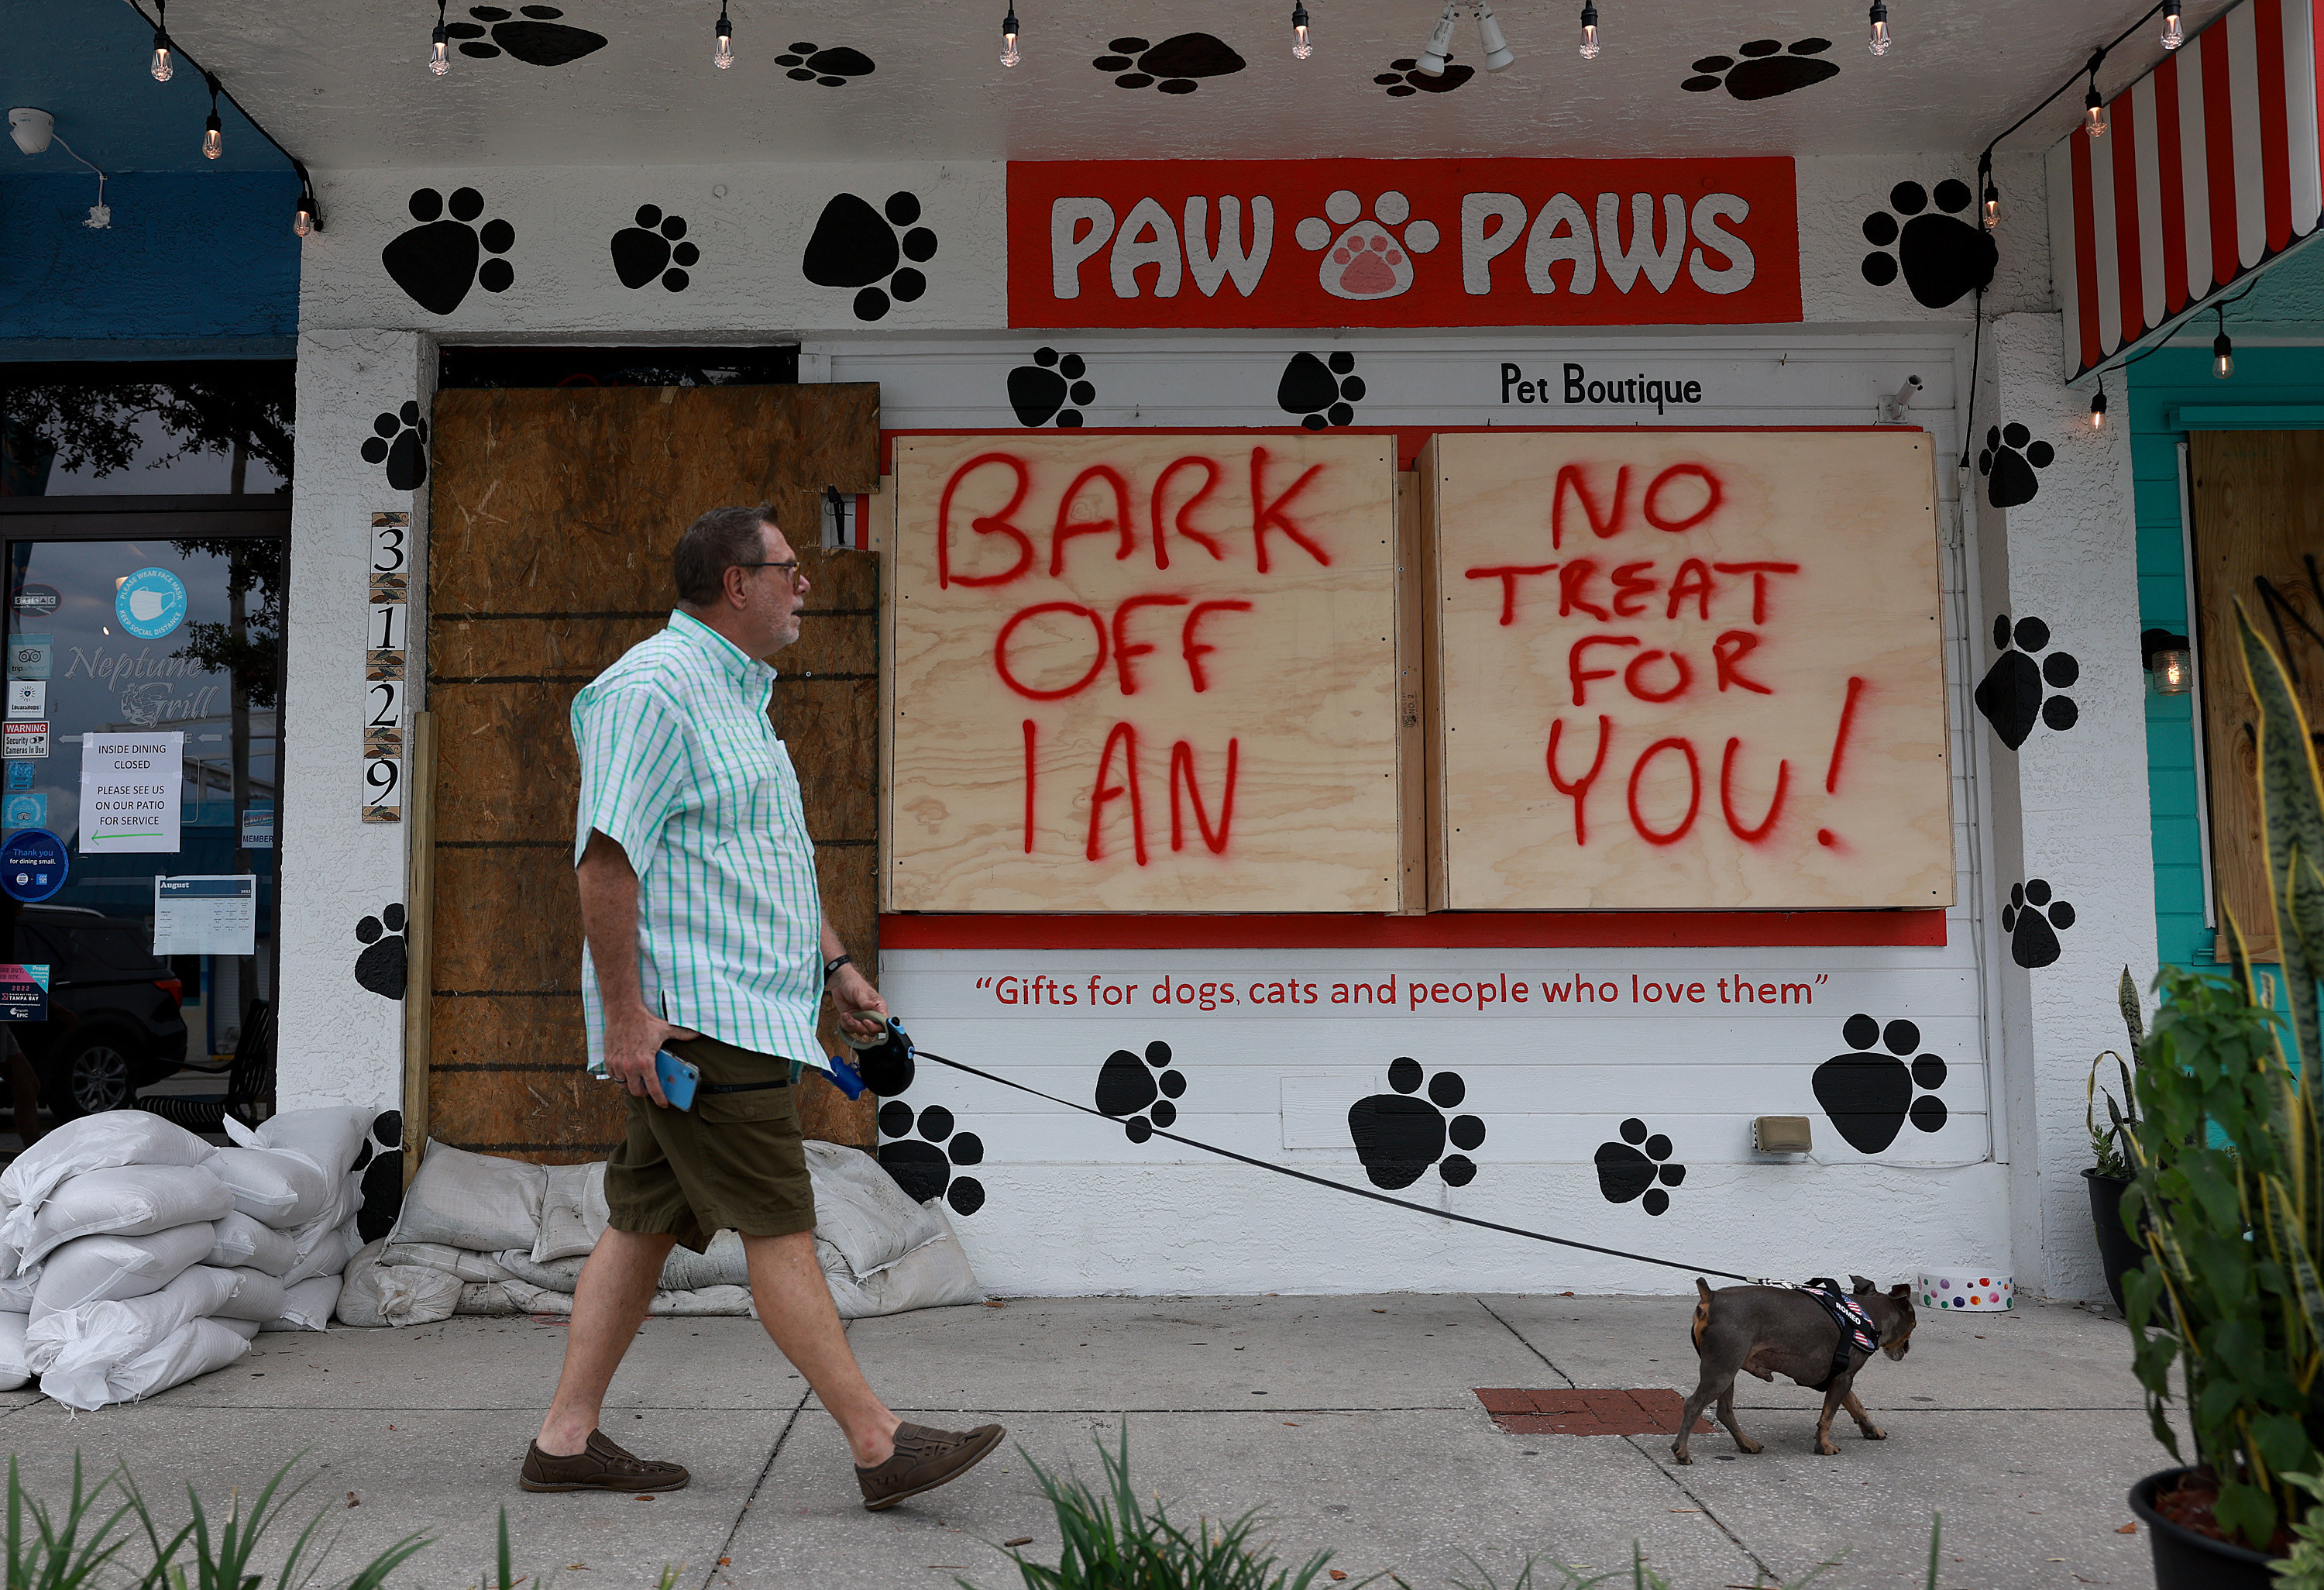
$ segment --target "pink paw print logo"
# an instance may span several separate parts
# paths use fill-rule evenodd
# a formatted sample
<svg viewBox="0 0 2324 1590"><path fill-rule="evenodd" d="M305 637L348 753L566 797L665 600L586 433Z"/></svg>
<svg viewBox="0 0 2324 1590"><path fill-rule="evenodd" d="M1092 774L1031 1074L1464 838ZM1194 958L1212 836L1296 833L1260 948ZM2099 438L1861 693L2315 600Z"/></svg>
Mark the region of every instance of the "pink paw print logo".
<svg viewBox="0 0 2324 1590"><path fill-rule="evenodd" d="M1325 291L1343 300L1374 300L1400 295L1414 284L1415 268L1411 256L1433 251L1442 239L1436 225L1425 219L1408 222L1411 206L1406 196L1397 190L1383 191L1373 202L1371 217L1364 218L1362 200L1353 190L1338 190L1326 199L1323 217L1308 217L1299 221L1294 236L1304 249L1324 254L1319 268L1319 282ZM1403 227L1401 238L1390 228Z"/></svg>

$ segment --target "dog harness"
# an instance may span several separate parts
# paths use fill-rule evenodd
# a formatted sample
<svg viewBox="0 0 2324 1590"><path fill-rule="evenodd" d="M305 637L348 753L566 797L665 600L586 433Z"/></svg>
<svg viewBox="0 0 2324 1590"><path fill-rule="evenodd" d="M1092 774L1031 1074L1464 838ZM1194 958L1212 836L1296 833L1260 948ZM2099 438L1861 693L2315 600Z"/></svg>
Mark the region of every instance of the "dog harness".
<svg viewBox="0 0 2324 1590"><path fill-rule="evenodd" d="M1807 1389L1821 1391L1827 1390L1835 1379L1849 1371L1851 1353L1859 1351L1870 1355L1879 1349L1879 1327L1861 1303L1847 1293L1834 1279L1819 1277L1803 1283L1779 1283L1790 1290L1802 1291L1815 1300L1831 1316L1840 1331L1831 1366L1823 1380Z"/></svg>

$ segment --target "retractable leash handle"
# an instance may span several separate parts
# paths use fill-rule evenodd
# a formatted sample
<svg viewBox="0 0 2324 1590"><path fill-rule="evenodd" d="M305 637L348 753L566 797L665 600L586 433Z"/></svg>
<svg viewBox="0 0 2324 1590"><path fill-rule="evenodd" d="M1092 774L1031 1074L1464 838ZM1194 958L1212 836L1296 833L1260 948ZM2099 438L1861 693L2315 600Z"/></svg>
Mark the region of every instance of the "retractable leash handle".
<svg viewBox="0 0 2324 1590"><path fill-rule="evenodd" d="M900 1094L910 1086L916 1076L915 1049L899 1021L891 1015L878 1038L860 1038L842 1026L842 1037L856 1051L853 1063L841 1057L831 1058L831 1070L835 1081L852 1101L867 1090L882 1098Z"/></svg>

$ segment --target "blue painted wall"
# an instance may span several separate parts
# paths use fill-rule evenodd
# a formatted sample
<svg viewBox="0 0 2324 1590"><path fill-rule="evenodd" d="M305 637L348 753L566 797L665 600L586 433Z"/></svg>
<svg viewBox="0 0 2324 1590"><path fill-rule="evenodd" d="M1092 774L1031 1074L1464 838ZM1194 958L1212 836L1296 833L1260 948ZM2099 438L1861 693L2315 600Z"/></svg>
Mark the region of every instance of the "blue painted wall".
<svg viewBox="0 0 2324 1590"><path fill-rule="evenodd" d="M2190 634L2177 451L2188 432L2165 426L2166 411L2183 404L2259 404L2272 402L2324 403L2324 346L2258 347L2249 341L2262 323L2316 322L2305 313L2324 284L2324 251L2310 247L2271 271L2252 302L2228 310L2229 332L2243 332L2235 356L2236 374L2225 382L2212 376L2209 342L2216 323L2206 317L2185 335L2187 342L2149 355L2127 368L2127 401L2117 389L2114 405L2132 427L2142 626ZM2191 696L2161 697L2150 692L2145 698L2149 780L2159 951L2164 963L2211 967L2212 929L2206 928Z"/></svg>

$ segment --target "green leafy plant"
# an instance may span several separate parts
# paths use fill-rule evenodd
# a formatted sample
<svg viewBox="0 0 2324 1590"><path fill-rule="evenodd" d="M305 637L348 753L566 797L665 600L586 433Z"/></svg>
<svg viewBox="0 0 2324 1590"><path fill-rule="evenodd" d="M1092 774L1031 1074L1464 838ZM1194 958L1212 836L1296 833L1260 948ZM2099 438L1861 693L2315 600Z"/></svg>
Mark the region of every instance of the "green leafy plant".
<svg viewBox="0 0 2324 1590"><path fill-rule="evenodd" d="M1127 1420L1121 1426L1118 1450L1098 1442L1104 1483L1094 1488L1077 1477L1053 1475L1020 1450L1055 1512L1063 1547L1056 1567L1028 1561L1019 1550L1009 1552L1028 1590L1309 1590L1326 1569L1332 1553L1320 1552L1296 1568L1278 1567L1275 1557L1252 1539L1262 1519L1257 1508L1224 1524L1203 1518L1192 1532L1169 1520L1158 1496L1149 1507L1139 1498L1130 1482ZM1351 1581L1350 1590L1372 1580Z"/></svg>
<svg viewBox="0 0 2324 1590"><path fill-rule="evenodd" d="M81 1457L75 1453L71 1492L59 1516L29 1495L21 1484L16 1456L11 1456L8 1476L6 1544L6 1590L76 1590L98 1582L100 1575L134 1538L119 1528L134 1509L126 1500L100 1520L97 1516L105 1493L115 1484L112 1475L92 1488L86 1484Z"/></svg>
<svg viewBox="0 0 2324 1590"><path fill-rule="evenodd" d="M2324 1500L2324 1476L2308 1473L2290 1473L2282 1477L2310 1497L2311 1505L2308 1515L2292 1526L2291 1553L2272 1565L2272 1570L2282 1590L2324 1590L2324 1515L2314 1509L2316 1500Z"/></svg>
<svg viewBox="0 0 2324 1590"><path fill-rule="evenodd" d="M2141 1061L2144 1034L2137 988L2126 965L2117 988L2118 1005L2126 1027L2130 1060L2110 1049L2094 1058L2086 1084L2086 1123L2090 1135L2096 1172L2103 1177L2128 1179L2133 1173L2128 1144L2139 1121L2132 1068ZM2096 1104L2101 1093L2098 1078L2101 1067L2108 1058L2115 1061L2120 1077L2119 1102L2114 1094L2106 1094L2109 1123L2102 1128L2096 1119Z"/></svg>
<svg viewBox="0 0 2324 1590"><path fill-rule="evenodd" d="M2157 980L2163 999L2134 1085L2144 1114L2129 1139L2136 1178L2123 1204L2152 1257L2124 1281L2137 1372L2157 1437L2174 1456L2199 1465L2218 1486L2213 1515L2223 1530L2264 1550L2280 1527L2301 1521L2314 1498L2288 1476L2324 1471L2324 1154L2319 1145L2319 1101L2324 1101L2324 1042L2319 1042L2317 972L2324 963L2324 783L2287 671L2237 605L2237 626L2245 665L2260 717L2258 768L2268 873L2291 1017L2288 1028L2257 1001L2239 929L2228 912L2222 929L2235 974L2230 977L2167 968ZM2175 1363L2184 1378L2183 1414L2194 1451L2184 1455L2166 1417Z"/></svg>

